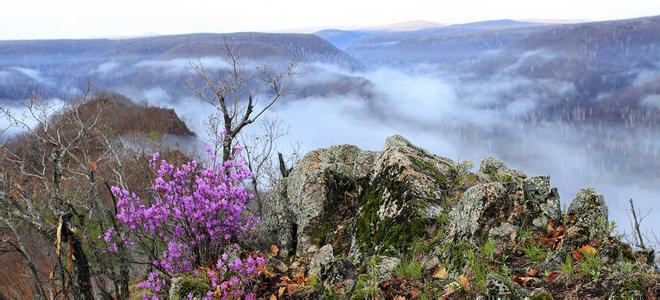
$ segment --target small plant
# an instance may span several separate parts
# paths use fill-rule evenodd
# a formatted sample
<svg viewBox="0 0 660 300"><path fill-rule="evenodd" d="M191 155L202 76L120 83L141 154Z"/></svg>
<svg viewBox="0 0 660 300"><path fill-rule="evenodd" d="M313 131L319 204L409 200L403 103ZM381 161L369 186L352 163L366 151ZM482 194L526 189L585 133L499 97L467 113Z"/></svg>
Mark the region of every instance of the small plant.
<svg viewBox="0 0 660 300"><path fill-rule="evenodd" d="M483 261L480 257L476 255L474 251L469 251L466 256L469 266L475 278L476 285L480 290L485 291L487 288L486 278L487 280L488 271Z"/></svg>
<svg viewBox="0 0 660 300"><path fill-rule="evenodd" d="M567 255L564 261L561 265L561 270L564 275L569 279L573 277L574 273L574 266L572 257L569 255Z"/></svg>
<svg viewBox="0 0 660 300"><path fill-rule="evenodd" d="M583 258L580 262L580 266L579 271L580 271L580 275L584 276L591 275L595 281L599 277L601 272L602 266L600 259L597 253L593 254L594 253L585 253Z"/></svg>
<svg viewBox="0 0 660 300"><path fill-rule="evenodd" d="M473 180L477 180L476 179L475 175L471 173L471 171L474 167L474 163L473 162L468 160L465 160L461 162L456 166L457 176L455 181L457 185L462 185L468 183Z"/></svg>
<svg viewBox="0 0 660 300"><path fill-rule="evenodd" d="M422 265L418 262L411 259L404 259L396 266L395 274L402 277L417 280L421 280L423 273Z"/></svg>
<svg viewBox="0 0 660 300"><path fill-rule="evenodd" d="M367 273L358 275L351 299L373 299L377 298L381 295L381 291L379 286L381 282L376 271L376 267L378 263L377 258L371 258L367 263Z"/></svg>
<svg viewBox="0 0 660 300"><path fill-rule="evenodd" d="M535 262L541 262L545 259L547 255L546 251L541 248L536 242L532 241L525 243L524 247L522 249L526 257Z"/></svg>
<svg viewBox="0 0 660 300"><path fill-rule="evenodd" d="M487 240L483 245L481 249L481 256L489 262L493 262L495 259L496 242L492 240Z"/></svg>

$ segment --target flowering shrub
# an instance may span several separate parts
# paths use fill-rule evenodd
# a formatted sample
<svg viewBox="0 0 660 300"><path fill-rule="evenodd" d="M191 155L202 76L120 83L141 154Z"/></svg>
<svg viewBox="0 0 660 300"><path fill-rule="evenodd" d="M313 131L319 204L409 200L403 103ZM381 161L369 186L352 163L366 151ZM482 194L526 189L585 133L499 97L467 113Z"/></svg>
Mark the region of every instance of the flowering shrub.
<svg viewBox="0 0 660 300"><path fill-rule="evenodd" d="M194 272L199 274L199 270L207 270L210 289L206 297L231 298L240 297L250 286L250 282L263 264L263 258L249 256L242 258L237 254L231 256L227 253L240 253L237 243L239 237L256 226L258 220L244 214L247 202L252 196L242 184L244 180L251 178L252 174L244 168L242 160L231 160L221 163L212 158L213 166L205 167L194 160L178 167L159 159L159 153L154 153L150 161L150 166L157 176L152 185L153 196L149 203L142 201L138 195L117 187L112 187L112 192L117 198L117 219L126 225L134 235L147 236L161 241L164 248L161 255L152 263L159 271L151 272L145 281L139 285L157 294L162 293L167 283L165 279L177 274ZM113 233L113 227L103 236L106 242L110 241Z"/></svg>

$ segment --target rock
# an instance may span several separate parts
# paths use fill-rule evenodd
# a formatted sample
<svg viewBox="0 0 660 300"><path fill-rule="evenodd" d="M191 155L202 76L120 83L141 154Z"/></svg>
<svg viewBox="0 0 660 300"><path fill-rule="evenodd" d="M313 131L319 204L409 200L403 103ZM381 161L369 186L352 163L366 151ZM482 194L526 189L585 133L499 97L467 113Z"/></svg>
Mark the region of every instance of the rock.
<svg viewBox="0 0 660 300"><path fill-rule="evenodd" d="M538 176L536 177L528 177L523 180L523 189L524 195L522 204L524 211L521 216L520 225L526 227L532 225L538 228L545 228L549 220L559 220L561 217L561 209L559 195L556 188L550 188L550 176Z"/></svg>
<svg viewBox="0 0 660 300"><path fill-rule="evenodd" d="M487 296L493 298L524 299L526 296L524 291L521 287L504 277L493 273L487 275L486 283L488 294Z"/></svg>
<svg viewBox="0 0 660 300"><path fill-rule="evenodd" d="M354 283L354 279L357 277L357 273L355 270L355 266L348 260L344 258L340 258L326 265L322 268L321 277L323 283L326 288L337 287L346 288L348 284ZM349 288L352 288L352 284Z"/></svg>
<svg viewBox="0 0 660 300"><path fill-rule="evenodd" d="M209 284L205 277L195 277L187 275L182 276L177 276L172 278L170 282L170 288L168 292L168 299L184 299L190 294L193 296L192 299L202 299L202 298L210 288Z"/></svg>
<svg viewBox="0 0 660 300"><path fill-rule="evenodd" d="M422 264L423 270L427 271L435 269L440 263L440 261L437 256L431 256L429 257L425 257L422 262Z"/></svg>
<svg viewBox="0 0 660 300"><path fill-rule="evenodd" d="M608 217L608 210L605 204L603 195L597 193L592 189L582 189L577 194L575 198L570 204L567 212L568 218L566 233L562 247L565 250L572 250L582 245L586 244L595 238L603 240L608 233L607 226L609 226Z"/></svg>
<svg viewBox="0 0 660 300"><path fill-rule="evenodd" d="M479 245L487 238L490 230L495 227L499 226L507 221L513 210L515 201L511 196L512 193L510 188L499 182L478 184L465 191L462 196L449 214L449 224L448 238L456 240L467 240Z"/></svg>
<svg viewBox="0 0 660 300"><path fill-rule="evenodd" d="M479 173L485 174L489 176L492 181L505 182L509 182L515 180L523 179L527 176L525 174L517 170L511 170L501 161L491 157L486 157L481 163L479 169Z"/></svg>
<svg viewBox="0 0 660 300"><path fill-rule="evenodd" d="M359 199L359 209L355 226L354 235L359 253L380 253L386 249L395 249L401 251L406 251L408 246L423 233L427 220L433 216L426 211L433 211L430 206L442 205L449 193L449 188L456 175L455 165L451 160L430 154L426 151L415 146L401 136L394 136L387 139L383 151L377 158L374 164L371 177Z"/></svg>
<svg viewBox="0 0 660 300"><path fill-rule="evenodd" d="M488 239L496 241L500 241L508 244L512 244L516 242L517 233L518 231L518 227L506 222L496 227L491 228L488 234Z"/></svg>
<svg viewBox="0 0 660 300"><path fill-rule="evenodd" d="M351 219L354 215L355 206L344 196L352 194L355 198L359 192L360 183L367 180L370 174L371 166L376 154L350 145L340 145L313 151L307 154L299 163L295 165L288 177L282 180L268 196L264 204L265 213L263 217L260 235L265 240L275 237L283 250L282 256L304 253L310 246L326 242L332 239L334 232L332 232L343 219ZM345 238L350 239L350 235L346 233Z"/></svg>
<svg viewBox="0 0 660 300"><path fill-rule="evenodd" d="M308 276L318 276L321 271L323 267L325 267L329 264L334 260L333 249L331 245L325 245L312 257L309 265Z"/></svg>
<svg viewBox="0 0 660 300"><path fill-rule="evenodd" d="M381 256L377 256L376 258L378 262L375 268L375 274L380 280L384 280L390 277L391 273L395 271L396 268L399 264L401 260L395 257Z"/></svg>
<svg viewBox="0 0 660 300"><path fill-rule="evenodd" d="M277 252L279 257L286 257L292 254L291 244L297 234L295 226L295 219L290 210L287 200L287 181L285 177L284 179L277 183L268 194L262 203L263 207L263 212L262 221L259 227L258 237L261 243L265 246L276 245L280 245Z"/></svg>
<svg viewBox="0 0 660 300"><path fill-rule="evenodd" d="M283 262L275 258L269 258L267 262L268 267L280 273L286 273L289 269L287 265Z"/></svg>

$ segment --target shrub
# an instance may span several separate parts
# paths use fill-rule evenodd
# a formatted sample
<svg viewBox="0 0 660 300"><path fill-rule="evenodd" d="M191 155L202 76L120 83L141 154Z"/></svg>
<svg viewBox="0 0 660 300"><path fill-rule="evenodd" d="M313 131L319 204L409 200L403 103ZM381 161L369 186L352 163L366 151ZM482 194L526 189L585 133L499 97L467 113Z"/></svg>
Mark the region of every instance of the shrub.
<svg viewBox="0 0 660 300"><path fill-rule="evenodd" d="M150 273L146 280L140 283L141 287L149 289L156 294L163 293L168 279L178 274L192 274L200 278L200 271L204 272L204 282L196 285L195 294L199 294L199 288L208 284L210 290L206 292L206 297L239 297L250 290L252 279L264 263L263 258L242 255L238 243L239 237L255 227L259 221L245 214L246 203L252 196L246 189L242 182L252 177L251 173L244 168L242 160L229 160L221 163L212 158L211 166L206 167L194 160L186 164L176 167L164 160L158 161L159 153L154 153L149 164L157 176L151 187L153 198L148 204L143 202L138 195L117 187L112 188L113 195L118 198L117 205L118 210L117 219L128 226L133 233L126 242L133 245L131 238L147 237L156 240L165 247L162 253L152 263L157 270ZM104 237L108 241L113 232L109 230Z"/></svg>

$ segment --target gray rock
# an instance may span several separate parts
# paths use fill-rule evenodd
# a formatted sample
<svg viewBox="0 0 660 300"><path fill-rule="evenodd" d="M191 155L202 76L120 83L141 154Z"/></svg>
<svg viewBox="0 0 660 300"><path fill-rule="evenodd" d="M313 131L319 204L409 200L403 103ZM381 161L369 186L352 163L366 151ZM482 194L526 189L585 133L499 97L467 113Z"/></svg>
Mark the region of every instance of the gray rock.
<svg viewBox="0 0 660 300"><path fill-rule="evenodd" d="M320 248L320 249L311 259L309 266L308 275L311 276L318 276L323 268L330 264L334 259L333 250L332 246L328 244Z"/></svg>
<svg viewBox="0 0 660 300"><path fill-rule="evenodd" d="M264 203L264 214L260 231L260 237L265 240L274 240L280 247L282 257L291 254L302 254L311 246L312 240L310 234L316 231L309 228L311 220L317 219L326 213L326 208L333 205L337 191L331 190L335 177L339 177L348 182L366 181L370 173L371 167L376 154L368 151L363 151L352 145L340 145L313 151L307 154L300 162L296 164L287 178L283 179L267 197ZM332 211L327 213L332 214L336 212Z"/></svg>
<svg viewBox="0 0 660 300"><path fill-rule="evenodd" d="M580 190L569 206L567 213L569 217L569 221L567 225L566 234L562 245L562 249L567 250L571 250L586 243L595 238L602 239L607 237L608 231L606 227L609 226L608 217L608 210L602 194L598 194L594 189L589 188Z"/></svg>
<svg viewBox="0 0 660 300"><path fill-rule="evenodd" d="M289 269L287 265L283 262L275 258L272 258L272 257L268 259L267 263L268 267L280 273L286 273Z"/></svg>
<svg viewBox="0 0 660 300"><path fill-rule="evenodd" d="M498 226L506 221L513 208L514 202L509 196L510 192L502 183L496 182L491 183L479 184L472 187L465 191L457 203L449 214L449 226L448 237L457 240L465 239L479 245L486 237L490 229Z"/></svg>
<svg viewBox="0 0 660 300"><path fill-rule="evenodd" d="M517 235L518 227L506 222L499 226L491 228L487 237L491 240L497 241L501 241L507 243L515 243Z"/></svg>
<svg viewBox="0 0 660 300"><path fill-rule="evenodd" d="M401 260L395 257L381 256L377 256L378 263L375 267L375 271L376 277L382 280L389 278L391 274L395 271Z"/></svg>

